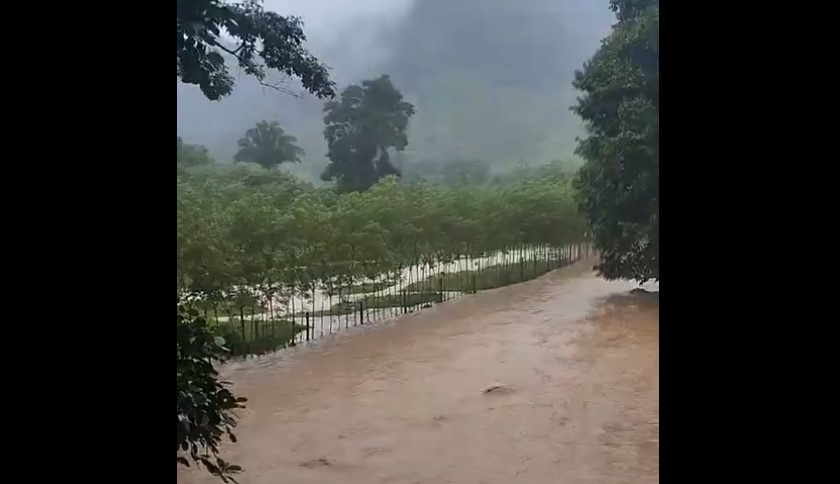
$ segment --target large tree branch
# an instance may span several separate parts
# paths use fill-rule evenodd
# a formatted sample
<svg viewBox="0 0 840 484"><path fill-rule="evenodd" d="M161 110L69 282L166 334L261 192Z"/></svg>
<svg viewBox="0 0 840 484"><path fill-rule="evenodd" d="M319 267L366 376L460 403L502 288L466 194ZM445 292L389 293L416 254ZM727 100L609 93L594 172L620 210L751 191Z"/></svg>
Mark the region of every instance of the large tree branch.
<svg viewBox="0 0 840 484"><path fill-rule="evenodd" d="M278 85L285 81L279 81L275 83L268 83L260 79L259 78L258 83L263 87L272 89L299 99L303 97L302 93L298 91L294 91L286 87Z"/></svg>
<svg viewBox="0 0 840 484"><path fill-rule="evenodd" d="M227 53L233 56L239 61L238 53L245 44L240 44L235 50L231 50L218 42L214 39L211 39L210 45L214 46Z"/></svg>

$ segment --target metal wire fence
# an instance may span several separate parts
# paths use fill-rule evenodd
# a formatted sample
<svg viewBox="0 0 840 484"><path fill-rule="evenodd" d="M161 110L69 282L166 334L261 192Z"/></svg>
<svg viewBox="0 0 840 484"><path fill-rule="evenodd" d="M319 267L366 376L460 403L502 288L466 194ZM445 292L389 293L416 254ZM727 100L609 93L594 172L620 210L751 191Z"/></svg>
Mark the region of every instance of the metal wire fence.
<svg viewBox="0 0 840 484"><path fill-rule="evenodd" d="M227 347L237 356L259 355L307 342L354 327L386 321L476 292L530 280L591 255L591 249L586 243L562 247L521 247L478 258L464 257L449 263L419 264L373 278L337 282L327 271L317 282L306 288L295 288L271 286L267 288L237 288L217 293L214 297L191 295L191 303L203 313L205 318L217 334L225 339Z"/></svg>

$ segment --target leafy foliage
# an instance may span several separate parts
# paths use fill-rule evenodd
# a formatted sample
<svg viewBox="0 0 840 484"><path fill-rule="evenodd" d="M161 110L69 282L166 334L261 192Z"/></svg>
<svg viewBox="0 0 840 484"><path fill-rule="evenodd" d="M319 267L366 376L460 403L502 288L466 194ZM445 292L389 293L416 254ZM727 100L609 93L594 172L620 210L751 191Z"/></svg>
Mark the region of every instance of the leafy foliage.
<svg viewBox="0 0 840 484"><path fill-rule="evenodd" d="M329 101L325 104L324 135L328 145L328 157L330 162L322 174L323 181L337 180L337 186L340 191L360 191L368 189L382 177L400 174L390 160L389 149L403 151L408 143L406 132L410 118L415 114L414 106L403 100L403 96L393 85L389 76L384 75L376 79L365 81L360 85L350 85L342 91L338 101Z"/></svg>
<svg viewBox="0 0 840 484"><path fill-rule="evenodd" d="M182 139L178 136L177 141L177 164L179 168L186 168L190 167L211 165L216 163L210 155L206 147L200 145L196 145L184 143Z"/></svg>
<svg viewBox="0 0 840 484"><path fill-rule="evenodd" d="M599 50L576 76L574 86L584 93L574 110L586 121L588 137L580 142L577 153L587 161L578 174L579 204L591 227L595 244L601 253L600 273L608 279L634 279L642 282L659 278L659 0L612 0L611 5L619 20Z"/></svg>
<svg viewBox="0 0 840 484"><path fill-rule="evenodd" d="M270 168L275 167L285 162L300 163L300 157L304 155L304 150L296 145L297 139L293 136L286 134L281 126L276 122L260 121L255 127L248 130L243 138L238 141L239 149L233 159L238 162L248 162L255 163L264 168Z"/></svg>
<svg viewBox="0 0 840 484"><path fill-rule="evenodd" d="M339 194L329 190L318 190L290 179L248 187L232 177L213 177L201 169L185 171L178 184L178 287L181 294L200 294L223 298L249 291L263 299L276 295L295 296L342 283L348 287L379 276L392 275L411 265L450 262L463 257L480 257L520 246L559 246L583 242L584 222L576 211L570 179L562 173L549 171L504 185L446 187L427 183L403 184L393 177L383 179L366 192Z"/></svg>
<svg viewBox="0 0 840 484"><path fill-rule="evenodd" d="M334 85L328 76L328 69L306 50L303 45L306 39L302 29L302 21L295 17L285 17L270 11L265 11L258 0L247 0L242 3L230 4L222 0L177 0L177 78L184 83L198 85L208 99L217 100L231 93L235 82L226 65L225 53L232 58L245 73L255 77L262 83L269 69L277 70L288 76L300 79L304 88L320 98L334 96ZM229 43L221 37L225 35L233 41Z"/></svg>
<svg viewBox="0 0 840 484"><path fill-rule="evenodd" d="M238 466L229 464L217 456L222 436L226 435L235 442L235 437L232 431L236 424L234 410L242 407L243 398L236 398L218 379L218 375L213 365L224 360L226 352L222 345L224 341L214 336L198 313L179 306L177 313L177 362L177 407L178 425L177 434L178 464L189 466L191 461L204 466L209 472L222 478L224 482L235 481L231 476L242 469Z"/></svg>

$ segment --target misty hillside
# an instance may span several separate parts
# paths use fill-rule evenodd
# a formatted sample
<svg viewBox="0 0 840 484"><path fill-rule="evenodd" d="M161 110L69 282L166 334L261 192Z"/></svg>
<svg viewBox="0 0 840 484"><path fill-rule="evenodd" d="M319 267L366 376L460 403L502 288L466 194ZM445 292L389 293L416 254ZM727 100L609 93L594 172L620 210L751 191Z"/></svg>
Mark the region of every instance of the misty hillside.
<svg viewBox="0 0 840 484"><path fill-rule="evenodd" d="M568 110L576 96L571 86L572 75L595 50L614 19L605 1L579 0L361 0L354 2L335 0L268 1L265 8L303 17L310 50L332 68L332 76L339 86L388 73L408 100L418 107L412 122L404 163L461 159L481 159L496 167L509 166L522 160L536 164L572 155L575 136L581 133L581 122ZM187 142L205 144L219 161L229 161L236 149L236 140L250 127L261 119L278 120L306 151L303 164L290 170L311 179L316 178L325 165L321 102L309 96L299 99L259 86L253 79L242 76L233 94L219 103L206 100L194 86L178 84L178 132Z"/></svg>

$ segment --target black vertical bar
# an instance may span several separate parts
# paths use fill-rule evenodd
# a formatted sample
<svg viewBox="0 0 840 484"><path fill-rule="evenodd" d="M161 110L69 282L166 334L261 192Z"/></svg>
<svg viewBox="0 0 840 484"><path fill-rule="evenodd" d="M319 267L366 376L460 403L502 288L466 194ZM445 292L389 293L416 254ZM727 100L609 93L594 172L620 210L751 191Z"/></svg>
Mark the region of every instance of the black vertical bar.
<svg viewBox="0 0 840 484"><path fill-rule="evenodd" d="M543 255L545 260L546 268L546 272L550 271L551 257L550 249L549 249L544 246L543 249Z"/></svg>
<svg viewBox="0 0 840 484"><path fill-rule="evenodd" d="M363 300L359 300L359 310L360 324L364 324L364 304Z"/></svg>
<svg viewBox="0 0 840 484"><path fill-rule="evenodd" d="M247 353L247 346L248 342L247 342L245 325L246 323L244 317L244 307L240 305L240 325L242 337L242 341L243 345L242 348L242 352L243 358Z"/></svg>
<svg viewBox="0 0 840 484"><path fill-rule="evenodd" d="M311 331L310 324L310 312L306 310L305 314L306 330L306 340L309 341L311 340L311 336L310 329Z"/></svg>

